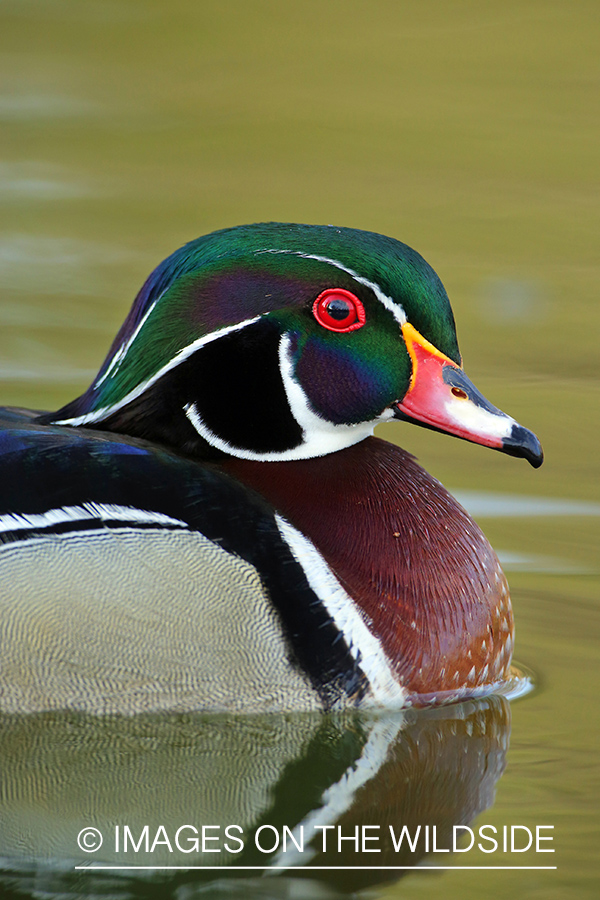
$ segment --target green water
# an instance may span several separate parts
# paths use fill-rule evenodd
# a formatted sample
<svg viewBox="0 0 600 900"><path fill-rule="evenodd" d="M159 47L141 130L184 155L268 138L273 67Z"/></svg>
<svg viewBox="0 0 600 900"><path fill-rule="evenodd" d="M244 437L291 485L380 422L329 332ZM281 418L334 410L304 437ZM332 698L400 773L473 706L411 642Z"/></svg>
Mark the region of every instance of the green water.
<svg viewBox="0 0 600 900"><path fill-rule="evenodd" d="M441 275L453 303L466 371L490 400L539 434L546 452L546 465L536 473L522 462L419 429L387 426L380 433L415 453L430 472L466 499L503 560L511 585L517 628L516 658L535 672L537 691L512 705L512 726L501 708L502 761L477 802L467 804L477 823L553 827L555 854L509 854L493 864L558 866L551 871L418 870L373 891L378 898L576 898L597 896L599 758L598 754L599 538L598 235L597 159L598 6L592 2L450 2L214 0L113 0L6 0L0 6L0 128L0 404L54 409L88 386L143 279L164 256L188 239L223 226L263 220L335 223L387 233L416 247ZM20 855L50 854L49 890L59 892L64 850L40 846L62 821L78 863L73 835L92 813L119 823L146 813L156 823L166 802L171 823L198 808L186 805L188 770L202 727L181 723L181 740L191 751L182 763L173 723L119 728L58 720L3 723L6 817L0 854L16 867L5 890L36 892L30 876L18 877ZM347 732L368 743L371 725L344 723L331 732L313 721L289 726L289 742L276 759L264 751L275 773L252 794L257 809L268 808L278 777L306 746L343 747ZM114 882L88 872L72 888L71 896L201 896L193 876L166 887L156 873ZM333 887L275 877L250 881L238 890L247 897L322 896ZM451 722L404 724L407 746L416 727L450 753L445 727L457 733ZM11 829L26 821L30 835L40 823L39 847L21 848ZM361 753L332 750L332 770L341 775ZM249 745L269 749L273 725L264 724ZM174 750L161 767L153 751L163 741ZM405 782L418 785L421 769L412 756ZM490 857L475 851L467 863L490 866ZM142 766L127 774L128 747ZM310 794L312 768L297 776ZM466 855L455 854L445 865L464 865ZM400 773L405 756L394 750Z"/></svg>

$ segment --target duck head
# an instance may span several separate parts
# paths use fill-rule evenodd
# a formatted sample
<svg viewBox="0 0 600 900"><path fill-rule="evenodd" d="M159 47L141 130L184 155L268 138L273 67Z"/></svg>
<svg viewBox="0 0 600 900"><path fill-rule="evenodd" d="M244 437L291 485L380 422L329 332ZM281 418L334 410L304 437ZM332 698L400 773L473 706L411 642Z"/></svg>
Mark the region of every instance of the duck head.
<svg viewBox="0 0 600 900"><path fill-rule="evenodd" d="M280 461L318 457L349 447L371 434L376 424L396 419L408 421L525 458L536 468L544 460L537 437L489 403L464 374L451 307L440 279L420 255L403 243L377 234L346 228L269 223L238 227L216 232L185 245L159 265L143 286L98 375L85 394L44 420L60 424L100 428L154 440L203 459L227 455L249 460Z"/></svg>

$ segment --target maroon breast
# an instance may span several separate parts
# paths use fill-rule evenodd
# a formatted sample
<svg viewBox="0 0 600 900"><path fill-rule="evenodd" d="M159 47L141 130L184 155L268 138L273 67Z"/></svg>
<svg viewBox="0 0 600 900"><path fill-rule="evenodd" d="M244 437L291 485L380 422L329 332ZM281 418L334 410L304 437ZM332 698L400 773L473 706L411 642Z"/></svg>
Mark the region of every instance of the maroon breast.
<svg viewBox="0 0 600 900"><path fill-rule="evenodd" d="M228 459L223 468L261 493L286 518L314 543L346 590L360 608L369 627L380 640L401 681L419 702L429 702L442 692L463 692L504 679L510 664L513 641L513 621L507 583L496 556L481 530L454 498L404 450L383 440L369 438L349 448L324 457L290 462L255 462Z"/></svg>

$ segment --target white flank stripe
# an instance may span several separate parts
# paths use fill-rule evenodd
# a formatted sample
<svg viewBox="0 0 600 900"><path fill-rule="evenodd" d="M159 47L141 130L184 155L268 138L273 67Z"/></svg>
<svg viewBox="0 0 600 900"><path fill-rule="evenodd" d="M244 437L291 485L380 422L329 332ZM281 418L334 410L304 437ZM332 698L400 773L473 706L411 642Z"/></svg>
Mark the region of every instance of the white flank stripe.
<svg viewBox="0 0 600 900"><path fill-rule="evenodd" d="M295 255L308 259L312 259L329 264L348 274L357 282L371 289L383 306L391 312L401 326L407 322L406 313L400 304L393 300L383 292L379 285L361 276L356 272L339 261L319 255L305 253L300 251L296 251L283 249L271 249L266 248L256 251L256 253L277 253Z"/></svg>
<svg viewBox="0 0 600 900"><path fill-rule="evenodd" d="M85 414L81 416L59 420L53 424L78 426L98 422L119 410L140 396L150 387L169 371L181 364L200 348L211 342L228 334L242 329L260 320L261 316L257 316L232 326L228 326L204 336L181 350L165 365L151 377L137 386L121 400L114 404Z"/></svg>
<svg viewBox="0 0 600 900"><path fill-rule="evenodd" d="M397 681L380 641L369 630L352 598L347 594L312 542L280 516L275 516L280 533L289 546L296 561L301 565L311 588L319 598L331 616L336 626L342 634L351 653L370 683L372 701L370 705L380 705L397 708L405 707L407 692Z"/></svg>
<svg viewBox="0 0 600 900"><path fill-rule="evenodd" d="M138 524L175 525L185 528L189 527L186 522L155 511L142 510L131 507L109 504L100 504L92 502L88 502L77 506L70 506L52 509L40 514L6 514L0 516L0 532L8 532L36 528L48 528L64 523L89 520L112 521L121 521Z"/></svg>
<svg viewBox="0 0 600 900"><path fill-rule="evenodd" d="M293 832L298 844L302 845L300 839L303 834L311 840L319 835L314 834L316 828L335 823L351 806L358 790L374 778L387 760L390 748L405 723L404 716L396 713L391 721L387 716L384 720L375 722L359 759L346 770L340 780L329 787L322 795L322 807L311 813L295 827ZM300 863L305 864L315 856L319 849L313 848L301 852L294 846L289 850L280 850L273 859L271 866Z"/></svg>

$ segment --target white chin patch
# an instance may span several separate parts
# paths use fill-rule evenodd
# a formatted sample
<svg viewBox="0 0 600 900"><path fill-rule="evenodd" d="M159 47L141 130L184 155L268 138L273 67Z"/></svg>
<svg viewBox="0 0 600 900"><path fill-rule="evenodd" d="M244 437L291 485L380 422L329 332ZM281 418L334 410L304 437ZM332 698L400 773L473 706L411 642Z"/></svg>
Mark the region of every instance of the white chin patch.
<svg viewBox="0 0 600 900"><path fill-rule="evenodd" d="M333 453L357 443L372 434L374 425L342 426L334 426L319 419L324 427L308 435L305 434L305 439L295 447L284 451L258 452L230 444L211 431L198 413L194 403L184 406L184 412L198 434L212 446L229 455L239 458L258 461L288 461L318 457ZM340 429L345 430L341 436L336 432Z"/></svg>
<svg viewBox="0 0 600 900"><path fill-rule="evenodd" d="M293 375L293 366L290 353L290 338L284 334L279 345L279 359L281 375L290 410L301 428L303 435L302 441L296 446L284 451L258 452L242 447L235 446L224 440L208 428L199 413L194 403L188 404L184 407L185 414L199 435L211 445L225 453L240 458L259 461L287 461L318 457L333 453L351 446L372 435L375 425L393 417L392 409L386 409L382 415L371 421L354 425L342 425L331 423L317 415L311 408L306 394Z"/></svg>

